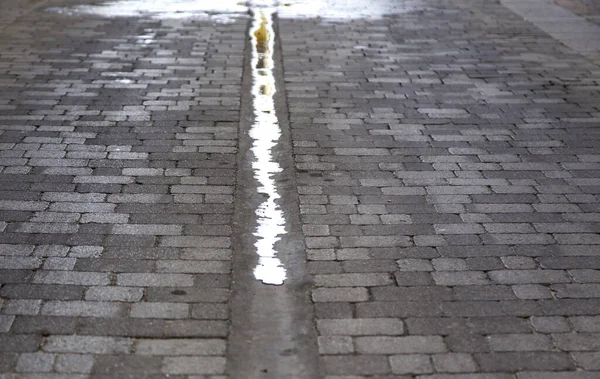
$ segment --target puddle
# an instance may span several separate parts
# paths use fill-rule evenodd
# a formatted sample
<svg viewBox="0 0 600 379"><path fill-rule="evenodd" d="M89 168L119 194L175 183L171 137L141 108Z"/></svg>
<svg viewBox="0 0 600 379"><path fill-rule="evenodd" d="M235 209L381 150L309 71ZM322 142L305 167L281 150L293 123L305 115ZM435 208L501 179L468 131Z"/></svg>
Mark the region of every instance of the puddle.
<svg viewBox="0 0 600 379"><path fill-rule="evenodd" d="M94 15L104 17L149 17L155 19L204 19L211 20L217 23L229 23L233 22L238 18L247 16L248 8L245 4L238 1L230 0L220 0L216 1L204 0L125 0L121 1L112 1L96 5L78 5L67 8L48 8L47 11L69 15Z"/></svg>
<svg viewBox="0 0 600 379"><path fill-rule="evenodd" d="M276 91L273 69L274 64L273 51L275 34L272 25L272 21L275 8L252 8L253 20L250 36L252 41L252 59L251 63L253 83L252 89L254 116L254 121L249 133L253 141L251 150L256 158L252 165L255 179L260 183L257 191L267 199L256 209L258 225L254 234L257 239L255 245L259 260L254 270L254 277L266 284L282 285L286 277L286 271L279 259L274 246L286 232L285 227L285 218L282 210L276 202L281 199L273 176L283 170L273 156L273 149L277 144L282 132L278 123L273 96Z"/></svg>
<svg viewBox="0 0 600 379"><path fill-rule="evenodd" d="M377 19L387 15L408 12L422 8L417 1L405 1L383 0L369 1L367 7L364 1L354 0L301 0L281 2L271 1L255 1L247 2L232 0L220 0L216 1L206 0L123 0L119 1L111 1L97 5L78 5L67 8L48 8L47 11L69 15L93 15L105 17L149 17L155 19L199 19L210 20L216 23L230 23L239 18L247 17L248 13L255 9L272 9L272 13L277 13L279 18L305 19L310 18L318 18L325 21L345 21L355 19Z"/></svg>

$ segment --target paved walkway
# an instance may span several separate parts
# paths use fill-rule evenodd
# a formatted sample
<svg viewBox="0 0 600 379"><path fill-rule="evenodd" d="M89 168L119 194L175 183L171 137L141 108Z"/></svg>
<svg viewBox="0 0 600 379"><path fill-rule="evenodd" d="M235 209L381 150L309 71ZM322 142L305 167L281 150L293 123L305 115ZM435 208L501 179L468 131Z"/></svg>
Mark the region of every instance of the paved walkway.
<svg viewBox="0 0 600 379"><path fill-rule="evenodd" d="M348 12L320 18L276 17L273 72L276 85L273 102L283 135L271 154L284 171L275 175L287 232L275 246L288 276L283 286L266 285L254 279L256 210L264 198L255 179L249 132L254 119L249 29L252 19L244 14L158 19L147 13L136 17L105 17L60 11L47 12L44 7L65 8L77 2L52 0L42 4L8 1L0 29L0 379L159 378L192 379L594 379L600 377L600 75L594 51L582 55L495 0L431 0L394 2L395 14L377 14L379 2L359 17Z"/></svg>

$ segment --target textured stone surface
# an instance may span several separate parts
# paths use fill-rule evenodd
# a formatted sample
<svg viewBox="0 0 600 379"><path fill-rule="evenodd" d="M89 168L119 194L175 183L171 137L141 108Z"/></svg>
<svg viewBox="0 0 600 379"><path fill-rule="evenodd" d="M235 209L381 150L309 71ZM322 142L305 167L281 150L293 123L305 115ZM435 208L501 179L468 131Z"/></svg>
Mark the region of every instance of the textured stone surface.
<svg viewBox="0 0 600 379"><path fill-rule="evenodd" d="M450 2L432 1L404 3L428 9L377 19L331 23L280 19L285 76L304 229L310 245L309 264L315 275L316 312L324 372L332 378L369 378L408 375L424 378L578 377L600 376L593 361L598 324L590 319L597 314L598 253L598 187L599 67L496 2L460 0ZM403 320L406 331L400 336L346 334L354 341L330 339L331 327L343 318ZM332 198L345 195L344 209ZM572 330L571 317L580 330ZM581 366L589 375L574 371Z"/></svg>
<svg viewBox="0 0 600 379"><path fill-rule="evenodd" d="M300 235L294 243L304 244L311 283L302 283L314 305L317 342L321 375L327 379L471 379L596 378L600 376L600 260L597 255L600 244L600 68L592 54L588 60L495 1L457 0L397 1L405 13L341 21L279 18L277 27L283 61L276 62L284 80L276 90L289 109L289 135L295 167L286 167L296 179L284 184L298 202ZM0 378L58 378L171 377L179 379L227 379L232 263L234 255L234 202L249 183L236 183L240 127L240 99L249 89L241 85L249 20L242 18L226 24L200 19L158 20L149 16L110 18L44 12L42 7L75 4L74 0L25 1L5 0L0 17ZM294 359L293 349L275 353L277 362ZM566 8L587 1L559 0ZM590 21L598 22L592 12L577 10Z"/></svg>
<svg viewBox="0 0 600 379"><path fill-rule="evenodd" d="M46 6L70 6L78 1L12 1L2 2L0 14L0 262L0 376L18 373L24 378L152 377L224 374L231 261L230 240L236 167L242 72L247 25L245 18L225 26L208 20L157 20L148 15L138 18L105 18L44 12Z"/></svg>

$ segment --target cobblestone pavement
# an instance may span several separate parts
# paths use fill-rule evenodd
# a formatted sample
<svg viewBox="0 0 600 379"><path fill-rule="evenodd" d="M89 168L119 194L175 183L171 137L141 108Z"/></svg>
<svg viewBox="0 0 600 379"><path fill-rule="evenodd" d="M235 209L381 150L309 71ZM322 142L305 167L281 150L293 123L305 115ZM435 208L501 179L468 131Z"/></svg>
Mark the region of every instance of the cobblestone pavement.
<svg viewBox="0 0 600 379"><path fill-rule="evenodd" d="M0 318L0 372L8 373L1 378L84 378L136 378L201 376L224 373L231 261L231 225L236 166L237 139L246 20L226 25L200 21L83 17L70 17L38 10L5 27L0 36L0 182L0 273L2 314Z"/></svg>
<svg viewBox="0 0 600 379"><path fill-rule="evenodd" d="M494 0L411 0L412 11L378 18L337 21L281 18L277 20L277 106L284 134L280 156L293 155L294 167L283 165L289 178L281 182L292 227L287 246L305 244L299 255L283 260L289 268L307 269L310 278L276 287L242 281L252 267L238 232L244 230L241 201L256 184L239 172L245 170L248 78L248 17L224 23L198 19L109 18L44 12L45 5L5 0L0 30L0 379L69 378L282 379L270 365L241 377L245 363L238 360L239 330L261 324L247 305L264 286L273 300L253 306L294 320L299 312L315 321L313 331L301 327L271 359L294 363L300 345L314 351L319 363L313 372L292 376L299 379L594 379L600 377L600 66L558 42ZM249 347L262 332L274 340L282 330L266 328L245 339ZM283 290L293 294L286 306L277 302ZM311 310L297 307L310 296Z"/></svg>
<svg viewBox="0 0 600 379"><path fill-rule="evenodd" d="M555 41L497 3L476 1L426 3L427 9L371 21L328 23L281 20L280 27L302 216L310 271L314 276L313 297L323 370L330 379L423 377L430 378L516 378L600 378L600 302L598 298L600 242L599 187L600 68Z"/></svg>

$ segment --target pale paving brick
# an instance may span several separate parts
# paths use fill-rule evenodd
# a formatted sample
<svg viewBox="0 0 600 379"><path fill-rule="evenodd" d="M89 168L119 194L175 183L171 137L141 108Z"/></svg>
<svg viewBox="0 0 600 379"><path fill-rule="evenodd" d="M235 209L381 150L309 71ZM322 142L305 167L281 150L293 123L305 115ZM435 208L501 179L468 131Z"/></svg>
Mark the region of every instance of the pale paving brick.
<svg viewBox="0 0 600 379"><path fill-rule="evenodd" d="M119 224L113 226L112 233L116 234L135 235L178 235L182 234L183 227L176 225L167 225L133 224Z"/></svg>
<svg viewBox="0 0 600 379"><path fill-rule="evenodd" d="M55 271L42 271L37 273L33 280L33 283L46 284L85 285L106 285L110 284L110 275L106 273L86 272Z"/></svg>
<svg viewBox="0 0 600 379"><path fill-rule="evenodd" d="M96 301L109 301L132 302L140 301L144 294L143 288L125 287L120 286L116 287L108 286L103 286L101 287L92 287L88 289L85 294L85 300Z"/></svg>

